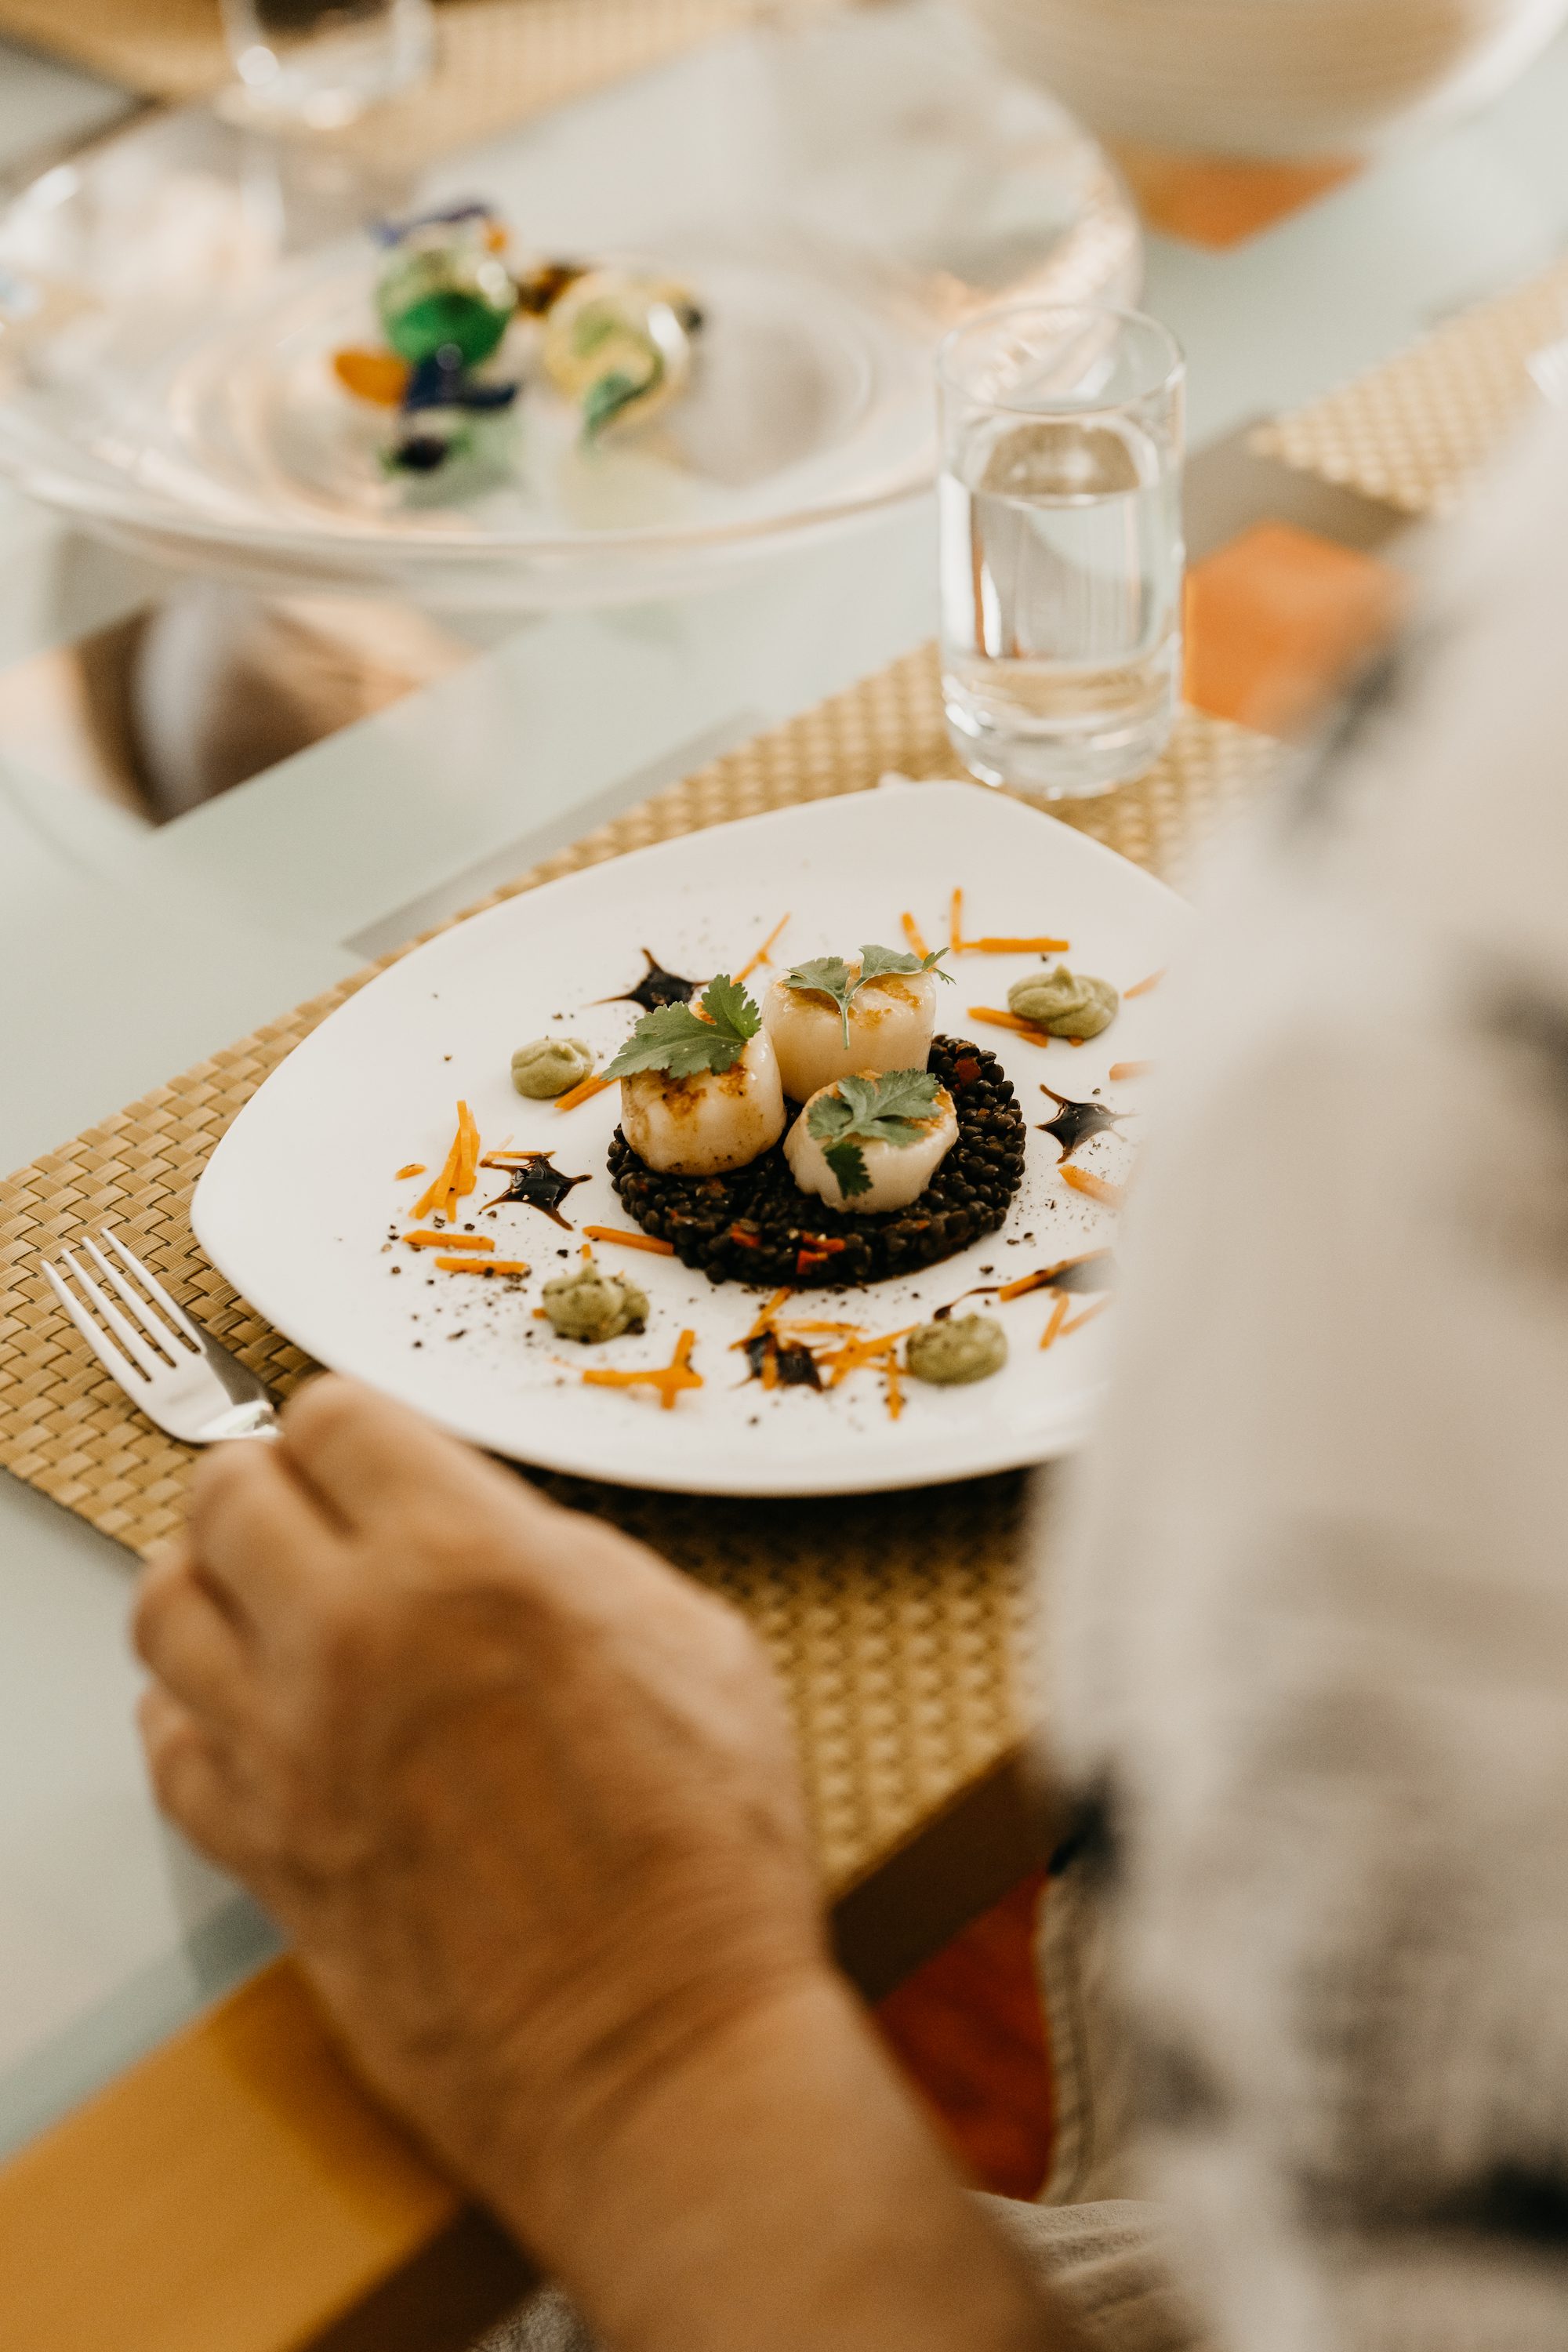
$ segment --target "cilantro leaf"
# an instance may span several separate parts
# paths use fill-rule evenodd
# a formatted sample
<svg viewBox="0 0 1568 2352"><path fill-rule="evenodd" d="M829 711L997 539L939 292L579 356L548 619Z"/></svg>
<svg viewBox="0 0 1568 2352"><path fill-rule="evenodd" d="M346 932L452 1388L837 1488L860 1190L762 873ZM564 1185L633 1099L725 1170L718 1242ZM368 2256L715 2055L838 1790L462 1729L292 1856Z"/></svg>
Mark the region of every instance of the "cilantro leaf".
<svg viewBox="0 0 1568 2352"><path fill-rule="evenodd" d="M922 958L876 945L864 945L861 950L860 971L858 977L841 957L823 957L792 968L784 977L785 986L816 991L830 997L839 1009L846 1049L849 1045L849 1006L858 990L879 978L891 974L912 974L937 970L941 957L950 951L944 948ZM952 974L938 971L939 977L951 982Z"/></svg>
<svg viewBox="0 0 1568 2352"><path fill-rule="evenodd" d="M848 1007L855 985L848 965L839 957L823 957L794 967L784 975L784 984L789 987L817 992L829 996L839 1009L846 1048L849 1045Z"/></svg>
<svg viewBox="0 0 1568 2352"><path fill-rule="evenodd" d="M847 1199L870 1190L871 1181L861 1149L853 1142L841 1142L829 1147L825 1153L826 1160L837 1179L842 1195Z"/></svg>
<svg viewBox="0 0 1568 2352"><path fill-rule="evenodd" d="M700 1000L710 1021L721 1033L742 1045L757 1034L762 1025L760 1010L742 986L721 972L710 982Z"/></svg>
<svg viewBox="0 0 1568 2352"><path fill-rule="evenodd" d="M700 1018L689 1003L671 1003L657 1008L640 1019L630 1036L602 1075L607 1078L619 1078L643 1070L662 1069L679 1078L703 1071L722 1072L731 1068L762 1024L758 1008L739 984L721 973L708 985L700 1001L708 1019Z"/></svg>
<svg viewBox="0 0 1568 2352"><path fill-rule="evenodd" d="M925 1071L909 1070L888 1073L873 1079L853 1075L837 1081L835 1088L814 1102L808 1114L808 1132L830 1148L825 1155L834 1166L833 1149L877 1141L904 1149L921 1138L921 1121L931 1117L939 1090L939 1080Z"/></svg>
<svg viewBox="0 0 1568 2352"><path fill-rule="evenodd" d="M870 944L862 947L861 985L873 979L889 973L916 973L929 971L949 984L953 983L953 975L940 968L940 960L951 950L943 947L922 957Z"/></svg>

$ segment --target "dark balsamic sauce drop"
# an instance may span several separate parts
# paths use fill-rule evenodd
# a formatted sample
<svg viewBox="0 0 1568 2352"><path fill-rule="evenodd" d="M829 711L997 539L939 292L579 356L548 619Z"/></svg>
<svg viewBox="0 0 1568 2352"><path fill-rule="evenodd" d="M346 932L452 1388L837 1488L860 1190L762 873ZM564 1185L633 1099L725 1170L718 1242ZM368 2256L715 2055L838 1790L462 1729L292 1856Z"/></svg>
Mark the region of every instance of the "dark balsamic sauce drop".
<svg viewBox="0 0 1568 2352"><path fill-rule="evenodd" d="M1057 1118L1041 1124L1041 1130L1056 1137L1061 1147L1061 1159L1068 1160L1079 1146L1100 1132L1115 1132L1126 1113L1114 1113L1097 1103L1067 1098L1043 1084L1040 1090L1060 1107Z"/></svg>
<svg viewBox="0 0 1568 2352"><path fill-rule="evenodd" d="M805 1385L820 1391L822 1383L816 1360L805 1346L782 1346L771 1331L760 1334L745 1343L744 1352L751 1368L750 1378L761 1380L771 1352L776 1366L776 1377L781 1385Z"/></svg>
<svg viewBox="0 0 1568 2352"><path fill-rule="evenodd" d="M571 1223L559 1213L559 1206L575 1186L589 1181L587 1175L569 1176L551 1165L552 1153L543 1151L531 1154L524 1162L510 1171L507 1191L484 1205L488 1209L518 1202L539 1210L563 1230L572 1231Z"/></svg>
<svg viewBox="0 0 1568 2352"><path fill-rule="evenodd" d="M661 967L650 950L645 947L641 950L647 967L645 976L633 989L619 995L597 1001L602 1003L634 1002L649 1013L670 1003L688 1003L704 983L679 975Z"/></svg>

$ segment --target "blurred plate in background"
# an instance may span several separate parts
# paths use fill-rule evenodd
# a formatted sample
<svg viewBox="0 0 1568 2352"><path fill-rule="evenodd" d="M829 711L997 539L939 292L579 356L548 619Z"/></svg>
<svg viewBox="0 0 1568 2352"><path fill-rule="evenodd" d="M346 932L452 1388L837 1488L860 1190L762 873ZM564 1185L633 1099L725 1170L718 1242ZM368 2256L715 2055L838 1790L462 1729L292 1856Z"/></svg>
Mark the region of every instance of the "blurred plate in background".
<svg viewBox="0 0 1568 2352"><path fill-rule="evenodd" d="M999 73L975 36L929 0L900 0L874 11L814 9L731 38L550 116L395 192L401 205L479 194L507 217L520 252L621 259L679 275L694 287L708 322L694 392L642 431L584 451L570 411L531 389L485 460L419 482L385 477L376 453L385 420L347 398L331 377L331 350L371 335L375 248L346 223L384 208L388 185L324 205L297 142L277 146L204 109L186 109L136 128L36 183L0 217L0 464L29 490L109 537L254 585L371 588L450 608L631 601L700 585L802 535L839 530L927 487L933 470L930 350L954 315L1016 287L1127 299L1140 280L1139 231L1115 173L1055 102Z"/></svg>

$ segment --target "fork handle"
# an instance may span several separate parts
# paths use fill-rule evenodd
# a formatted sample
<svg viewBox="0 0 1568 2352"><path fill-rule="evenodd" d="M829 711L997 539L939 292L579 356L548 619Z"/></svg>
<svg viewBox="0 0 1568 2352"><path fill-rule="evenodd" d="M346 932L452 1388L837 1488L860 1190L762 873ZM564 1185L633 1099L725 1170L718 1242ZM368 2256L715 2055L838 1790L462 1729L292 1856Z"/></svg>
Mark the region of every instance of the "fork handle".
<svg viewBox="0 0 1568 2352"><path fill-rule="evenodd" d="M248 1439L274 1442L279 1435L277 1413L269 1400L261 1397L237 1405L202 1431L200 1443L206 1444Z"/></svg>

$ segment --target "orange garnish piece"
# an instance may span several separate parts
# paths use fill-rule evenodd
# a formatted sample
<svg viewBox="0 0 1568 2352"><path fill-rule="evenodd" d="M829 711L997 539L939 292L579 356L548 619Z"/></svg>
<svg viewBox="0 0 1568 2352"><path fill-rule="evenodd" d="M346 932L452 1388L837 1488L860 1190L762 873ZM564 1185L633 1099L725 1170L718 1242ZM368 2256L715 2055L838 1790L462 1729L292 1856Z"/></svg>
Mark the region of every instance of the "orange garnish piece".
<svg viewBox="0 0 1568 2352"><path fill-rule="evenodd" d="M554 1108L558 1111L569 1110L594 1097L616 1082L600 1076L591 1075L555 1099Z"/></svg>
<svg viewBox="0 0 1568 2352"><path fill-rule="evenodd" d="M787 911L751 958L734 976L737 985L746 981L760 964L772 962L770 950L791 919Z"/></svg>
<svg viewBox="0 0 1568 2352"><path fill-rule="evenodd" d="M395 1181L404 1181L426 1171L426 1163L407 1163L397 1171Z"/></svg>
<svg viewBox="0 0 1568 2352"><path fill-rule="evenodd" d="M949 920L949 950L955 954L963 951L962 924L963 894L963 889L954 887L951 897Z"/></svg>
<svg viewBox="0 0 1568 2352"><path fill-rule="evenodd" d="M1097 1301L1068 1323L1062 1325L1060 1336L1067 1337L1082 1328L1114 1303L1109 1297Z"/></svg>
<svg viewBox="0 0 1568 2352"><path fill-rule="evenodd" d="M652 1386L659 1391L661 1408L672 1411L680 1391L703 1386L702 1377L691 1369L689 1359L696 1339L694 1330L687 1329L680 1333L669 1366L640 1370L587 1370L581 1375L584 1384L608 1387Z"/></svg>
<svg viewBox="0 0 1568 2352"><path fill-rule="evenodd" d="M1015 937L988 935L964 943L966 951L977 951L988 953L1008 953L1031 951L1065 953L1070 949L1070 940L1062 938L1042 937Z"/></svg>
<svg viewBox="0 0 1568 2352"><path fill-rule="evenodd" d="M1103 1248L1085 1252L1000 1286L995 1294L998 1303L1006 1302L1041 1287L1050 1286L1070 1267L1109 1255L1109 1251Z"/></svg>
<svg viewBox="0 0 1568 2352"><path fill-rule="evenodd" d="M458 1252L487 1253L494 1251L495 1242L492 1236L479 1234L471 1235L444 1231L413 1230L400 1237L405 1244L417 1249L435 1248Z"/></svg>
<svg viewBox="0 0 1568 2352"><path fill-rule="evenodd" d="M1039 1345L1042 1351L1050 1348L1059 1334L1068 1311L1068 1297L1065 1294L1058 1294L1054 1303L1050 1317L1044 1330Z"/></svg>
<svg viewBox="0 0 1568 2352"><path fill-rule="evenodd" d="M399 406L408 384L410 370L407 362L390 352L350 348L338 351L332 357L333 371L341 383L354 396L376 405L391 408Z"/></svg>
<svg viewBox="0 0 1568 2352"><path fill-rule="evenodd" d="M1037 1025L1026 1022L1005 1010L983 1006L971 1006L968 1010L968 1018L1003 1028L1026 1038L1043 1048L1052 1042L1050 1034Z"/></svg>
<svg viewBox="0 0 1568 2352"><path fill-rule="evenodd" d="M910 950L916 956L924 959L930 952L912 914L907 911L900 915L900 924Z"/></svg>
<svg viewBox="0 0 1568 2352"><path fill-rule="evenodd" d="M526 1276L531 1269L527 1262L504 1259L474 1259L460 1257L438 1256L434 1262L438 1269L453 1273L463 1273L484 1276Z"/></svg>
<svg viewBox="0 0 1568 2352"><path fill-rule="evenodd" d="M1063 1181L1109 1209L1120 1210L1124 1203L1125 1188L1071 1164L1060 1165L1058 1171Z"/></svg>
<svg viewBox="0 0 1568 2352"><path fill-rule="evenodd" d="M732 1348L743 1348L752 1340L763 1336L771 1328L774 1316L792 1295L792 1291L786 1286L777 1290L766 1306L759 1313L750 1330L742 1339L731 1344Z"/></svg>
<svg viewBox="0 0 1568 2352"><path fill-rule="evenodd" d="M1136 1078L1145 1075L1154 1067L1152 1062L1148 1060L1131 1060L1112 1064L1108 1074L1110 1082L1121 1082Z"/></svg>
<svg viewBox="0 0 1568 2352"><path fill-rule="evenodd" d="M826 1355L820 1360L831 1370L830 1387L837 1387L850 1372L862 1368L890 1350L917 1326L911 1325L875 1339L849 1340L843 1349Z"/></svg>
<svg viewBox="0 0 1568 2352"><path fill-rule="evenodd" d="M1124 1001L1142 995L1152 991L1163 978L1168 968L1161 968L1139 982L1122 992Z"/></svg>
<svg viewBox="0 0 1568 2352"><path fill-rule="evenodd" d="M581 1230L586 1239L628 1246L655 1254L674 1255L674 1245L666 1240L634 1230L625 1230L586 1224Z"/></svg>
<svg viewBox="0 0 1568 2352"><path fill-rule="evenodd" d="M441 1170L415 1205L412 1213L417 1218L439 1209L450 1218L455 1216L457 1199L475 1190L480 1149L479 1130L466 1101L459 1100L458 1107L458 1132Z"/></svg>
<svg viewBox="0 0 1568 2352"><path fill-rule="evenodd" d="M886 1386L885 1396L889 1418L895 1421L900 1416L903 1403L900 1368L895 1356L889 1356L884 1367Z"/></svg>
<svg viewBox="0 0 1568 2352"><path fill-rule="evenodd" d="M774 1389L778 1381L778 1351L776 1342L764 1350L762 1375L762 1384L765 1391Z"/></svg>

